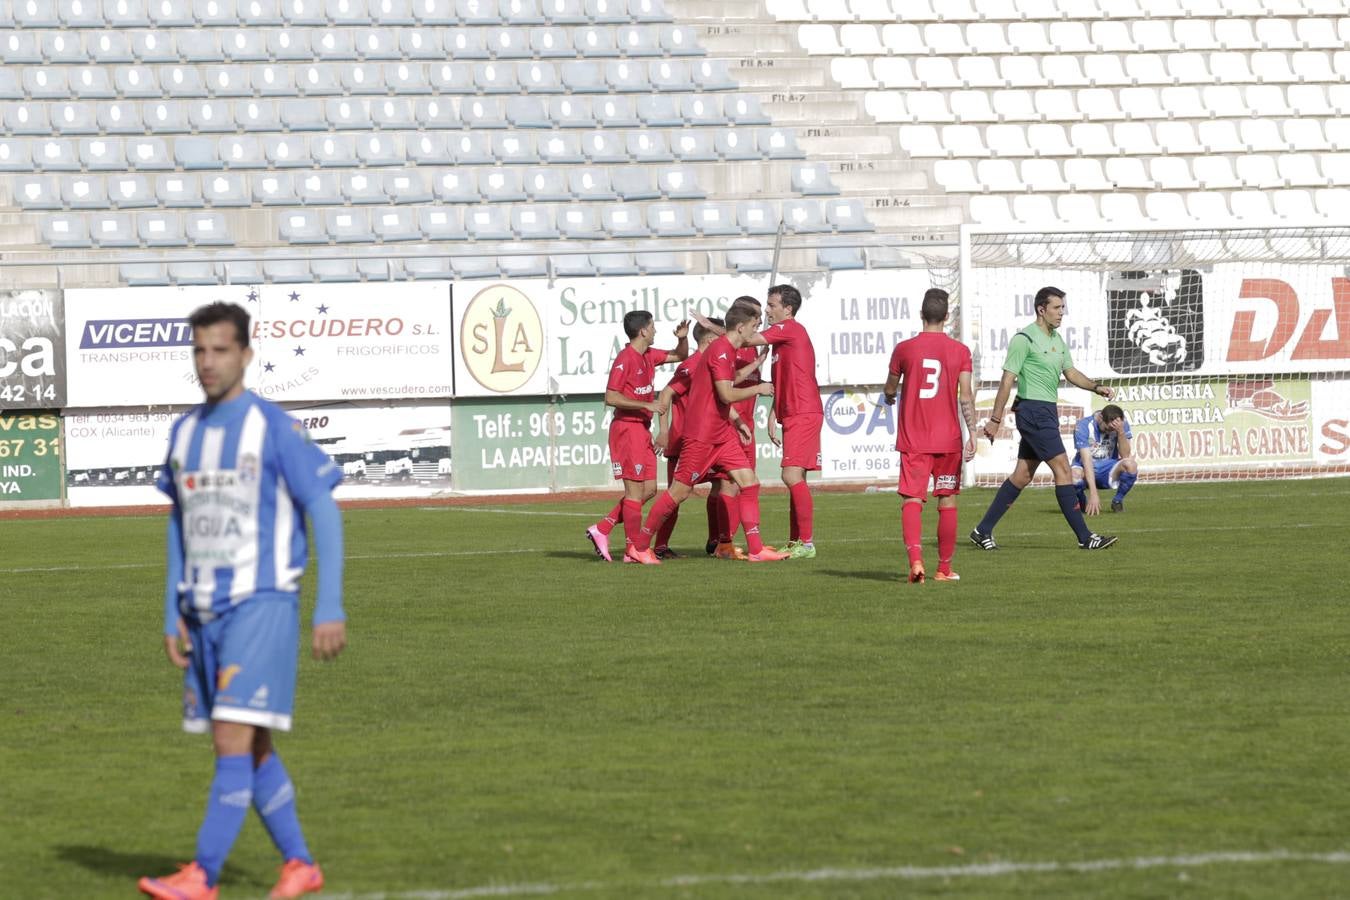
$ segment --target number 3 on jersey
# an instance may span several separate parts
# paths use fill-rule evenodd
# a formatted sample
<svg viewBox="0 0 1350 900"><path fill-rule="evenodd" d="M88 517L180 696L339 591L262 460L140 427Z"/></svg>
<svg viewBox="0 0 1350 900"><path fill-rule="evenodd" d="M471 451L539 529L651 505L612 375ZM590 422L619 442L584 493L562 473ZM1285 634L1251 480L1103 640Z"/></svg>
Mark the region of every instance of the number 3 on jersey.
<svg viewBox="0 0 1350 900"><path fill-rule="evenodd" d="M922 361L922 368L925 378L918 394L919 399L930 399L938 395L939 389L939 383L942 371L942 366L939 360L924 357Z"/></svg>

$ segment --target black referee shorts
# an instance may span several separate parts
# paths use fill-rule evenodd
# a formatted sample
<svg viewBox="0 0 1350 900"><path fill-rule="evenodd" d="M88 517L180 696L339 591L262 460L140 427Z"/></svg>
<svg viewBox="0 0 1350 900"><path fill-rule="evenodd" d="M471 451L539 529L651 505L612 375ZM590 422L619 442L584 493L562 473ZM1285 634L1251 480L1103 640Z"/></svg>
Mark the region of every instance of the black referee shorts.
<svg viewBox="0 0 1350 900"><path fill-rule="evenodd" d="M1056 403L1018 398L1013 407L1016 425L1021 436L1018 452L1018 459L1048 462L1057 456L1066 454L1065 446L1060 433L1058 407Z"/></svg>

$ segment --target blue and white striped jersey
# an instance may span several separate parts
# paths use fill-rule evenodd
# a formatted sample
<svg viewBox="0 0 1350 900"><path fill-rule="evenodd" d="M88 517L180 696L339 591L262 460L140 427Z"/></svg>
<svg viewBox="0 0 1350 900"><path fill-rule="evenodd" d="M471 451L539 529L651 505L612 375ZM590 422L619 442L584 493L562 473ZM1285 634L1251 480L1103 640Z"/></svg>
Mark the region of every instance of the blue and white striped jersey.
<svg viewBox="0 0 1350 900"><path fill-rule="evenodd" d="M1094 415L1079 419L1075 426L1074 439L1075 451L1090 449L1092 457L1097 460L1120 458L1117 435L1113 432L1103 432ZM1132 440L1132 431L1127 418L1124 424L1124 435ZM1075 459L1073 465L1078 465Z"/></svg>
<svg viewBox="0 0 1350 900"><path fill-rule="evenodd" d="M247 391L240 397L211 407L203 405L188 412L172 426L167 460L156 484L170 498L181 521L185 573L179 587L179 610L184 616L205 621L260 593L295 593L308 556L304 508L323 492L330 492L341 480L341 471L323 450L311 442L303 426L278 406Z"/></svg>

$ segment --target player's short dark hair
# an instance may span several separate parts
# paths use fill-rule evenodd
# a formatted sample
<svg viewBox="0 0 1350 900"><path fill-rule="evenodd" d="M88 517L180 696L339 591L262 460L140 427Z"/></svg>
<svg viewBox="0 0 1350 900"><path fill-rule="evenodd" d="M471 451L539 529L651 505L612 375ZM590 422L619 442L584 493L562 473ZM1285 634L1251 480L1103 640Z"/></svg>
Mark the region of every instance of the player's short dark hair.
<svg viewBox="0 0 1350 900"><path fill-rule="evenodd" d="M625 314L623 321L624 332L630 340L634 338L654 320L651 312L644 310L634 310Z"/></svg>
<svg viewBox="0 0 1350 900"><path fill-rule="evenodd" d="M693 330L694 341L696 345L701 343L711 331L701 323L695 323ZM707 321L713 325L724 328L725 326L723 320L719 317L707 317Z"/></svg>
<svg viewBox="0 0 1350 900"><path fill-rule="evenodd" d="M756 308L761 308L762 306L761 301L754 297L749 295L743 295L733 300L733 305L740 304L750 305Z"/></svg>
<svg viewBox="0 0 1350 900"><path fill-rule="evenodd" d="M745 305L733 304L727 311L725 315L725 327L729 331L738 327L744 323L758 321L759 317L756 310Z"/></svg>
<svg viewBox="0 0 1350 900"><path fill-rule="evenodd" d="M1103 423L1125 418L1125 414L1122 408L1114 404L1108 404L1102 408L1101 413Z"/></svg>
<svg viewBox="0 0 1350 900"><path fill-rule="evenodd" d="M1034 301L1034 309L1038 315L1048 305L1052 298L1058 298L1063 299L1065 296L1065 292L1057 287L1047 286L1040 289L1035 296Z"/></svg>
<svg viewBox="0 0 1350 900"><path fill-rule="evenodd" d="M930 288L924 295L921 306L921 317L924 322L936 324L943 322L947 319L949 295L947 291L939 288Z"/></svg>
<svg viewBox="0 0 1350 900"><path fill-rule="evenodd" d="M189 315L188 322L192 329L205 328L223 322L230 322L235 325L236 339L241 348L245 349L249 348L249 336L250 314L243 308L237 304L218 301L198 308Z"/></svg>
<svg viewBox="0 0 1350 900"><path fill-rule="evenodd" d="M770 288L767 296L779 295L781 304L789 309L795 318L802 304L802 296L799 290L789 284L780 284Z"/></svg>

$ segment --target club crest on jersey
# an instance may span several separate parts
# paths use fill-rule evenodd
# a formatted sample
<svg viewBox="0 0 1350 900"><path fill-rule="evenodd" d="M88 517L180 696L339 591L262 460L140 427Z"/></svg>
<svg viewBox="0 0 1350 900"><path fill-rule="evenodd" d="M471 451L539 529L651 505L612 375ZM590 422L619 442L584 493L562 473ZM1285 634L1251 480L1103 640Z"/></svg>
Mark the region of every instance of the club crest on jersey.
<svg viewBox="0 0 1350 900"><path fill-rule="evenodd" d="M248 453L240 455L237 468L240 481L247 483L255 482L259 475L259 459L255 454Z"/></svg>

